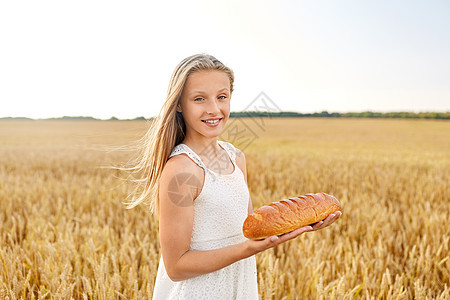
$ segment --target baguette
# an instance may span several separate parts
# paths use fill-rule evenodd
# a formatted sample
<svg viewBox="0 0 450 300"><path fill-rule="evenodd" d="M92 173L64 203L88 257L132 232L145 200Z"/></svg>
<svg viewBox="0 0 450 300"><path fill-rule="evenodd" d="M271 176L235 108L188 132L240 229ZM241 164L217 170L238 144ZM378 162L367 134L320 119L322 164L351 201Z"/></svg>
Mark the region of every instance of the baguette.
<svg viewBox="0 0 450 300"><path fill-rule="evenodd" d="M304 195L275 202L261 207L248 216L244 222L243 227L243 233L245 237L254 240L263 239L269 236L283 234L304 226L310 225L324 219L330 214L336 211L341 210L341 206L338 200L334 196L321 192L313 194L311 193Z"/></svg>

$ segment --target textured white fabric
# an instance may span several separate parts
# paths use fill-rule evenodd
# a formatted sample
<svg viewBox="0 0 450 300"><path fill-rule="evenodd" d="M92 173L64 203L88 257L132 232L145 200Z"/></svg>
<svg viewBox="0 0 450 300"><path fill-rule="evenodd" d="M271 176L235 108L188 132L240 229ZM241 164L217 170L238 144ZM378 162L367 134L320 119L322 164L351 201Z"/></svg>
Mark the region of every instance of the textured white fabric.
<svg viewBox="0 0 450 300"><path fill-rule="evenodd" d="M219 145L226 151L234 166L234 171L230 174L220 174L208 169L198 155L185 144L180 144L175 146L170 156L185 153L205 171L205 178L203 187L199 195L194 201L194 214L193 227L190 246L191 250L212 250L239 243L247 239L243 236L242 229L243 223L248 214L249 191L242 172L236 163L236 149L230 142L218 141ZM255 255L241 260L219 270L182 281L173 282L168 276L165 269L163 260L161 255L152 299L158 300L177 299L243 299L247 300L258 299L257 274Z"/></svg>

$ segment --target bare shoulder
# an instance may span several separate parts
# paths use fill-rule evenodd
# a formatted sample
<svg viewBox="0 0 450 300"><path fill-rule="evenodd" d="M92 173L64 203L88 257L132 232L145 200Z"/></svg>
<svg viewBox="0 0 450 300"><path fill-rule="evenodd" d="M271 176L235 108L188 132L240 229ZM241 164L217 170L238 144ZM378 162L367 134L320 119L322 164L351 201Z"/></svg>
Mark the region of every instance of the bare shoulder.
<svg viewBox="0 0 450 300"><path fill-rule="evenodd" d="M166 163L162 172L160 182L162 190L167 190L167 192L174 190L186 189L186 192L192 193L194 190L193 199L197 197L202 188L204 179L204 173L201 167L199 166L185 154L180 154L171 157Z"/></svg>
<svg viewBox="0 0 450 300"><path fill-rule="evenodd" d="M245 163L245 158L244 151L243 153L240 149L236 148L235 147L236 151L236 161L240 161Z"/></svg>
<svg viewBox="0 0 450 300"><path fill-rule="evenodd" d="M174 176L181 174L185 174L194 175L201 178L204 174L202 168L199 166L190 158L185 154L181 154L170 157L163 169L161 176L169 177Z"/></svg>
<svg viewBox="0 0 450 300"><path fill-rule="evenodd" d="M241 169L244 174L245 176L246 174L246 159L244 153L240 150L236 148L236 163L240 169Z"/></svg>
<svg viewBox="0 0 450 300"><path fill-rule="evenodd" d="M201 168L189 157L189 156L183 153L181 154L175 155L169 158L165 166L163 171L169 172L174 171L172 172L183 171L194 171Z"/></svg>

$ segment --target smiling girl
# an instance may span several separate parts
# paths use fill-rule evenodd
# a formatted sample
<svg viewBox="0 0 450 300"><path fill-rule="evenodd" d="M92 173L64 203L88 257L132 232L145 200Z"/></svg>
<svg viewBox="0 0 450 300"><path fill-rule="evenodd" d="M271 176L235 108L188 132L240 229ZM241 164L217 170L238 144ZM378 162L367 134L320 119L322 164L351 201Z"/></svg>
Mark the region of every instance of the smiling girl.
<svg viewBox="0 0 450 300"><path fill-rule="evenodd" d="M255 254L301 235L305 232L325 228L340 216L339 212L332 214L323 221L311 226L306 226L280 236L272 236L260 241L247 240L242 234L243 221L253 210L247 183L246 158L244 154L232 144L218 139L229 118L231 97L233 92L234 72L210 54L199 54L190 56L181 61L175 69L170 81L166 100L158 117L154 120L146 138L147 144L140 167L146 172L144 192L129 207L135 206L150 195L152 209L159 219L159 234L161 249L161 255L152 299L258 299L257 272Z"/></svg>

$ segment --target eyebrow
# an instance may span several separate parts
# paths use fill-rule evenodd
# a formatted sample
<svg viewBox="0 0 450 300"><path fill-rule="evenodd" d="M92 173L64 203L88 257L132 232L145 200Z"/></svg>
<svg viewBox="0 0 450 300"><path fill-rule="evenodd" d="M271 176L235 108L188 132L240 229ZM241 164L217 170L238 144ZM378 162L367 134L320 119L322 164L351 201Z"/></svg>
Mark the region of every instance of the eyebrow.
<svg viewBox="0 0 450 300"><path fill-rule="evenodd" d="M191 92L191 95L202 93L204 93L204 91L193 91L195 92ZM229 91L229 88L223 88L218 91L218 92Z"/></svg>

